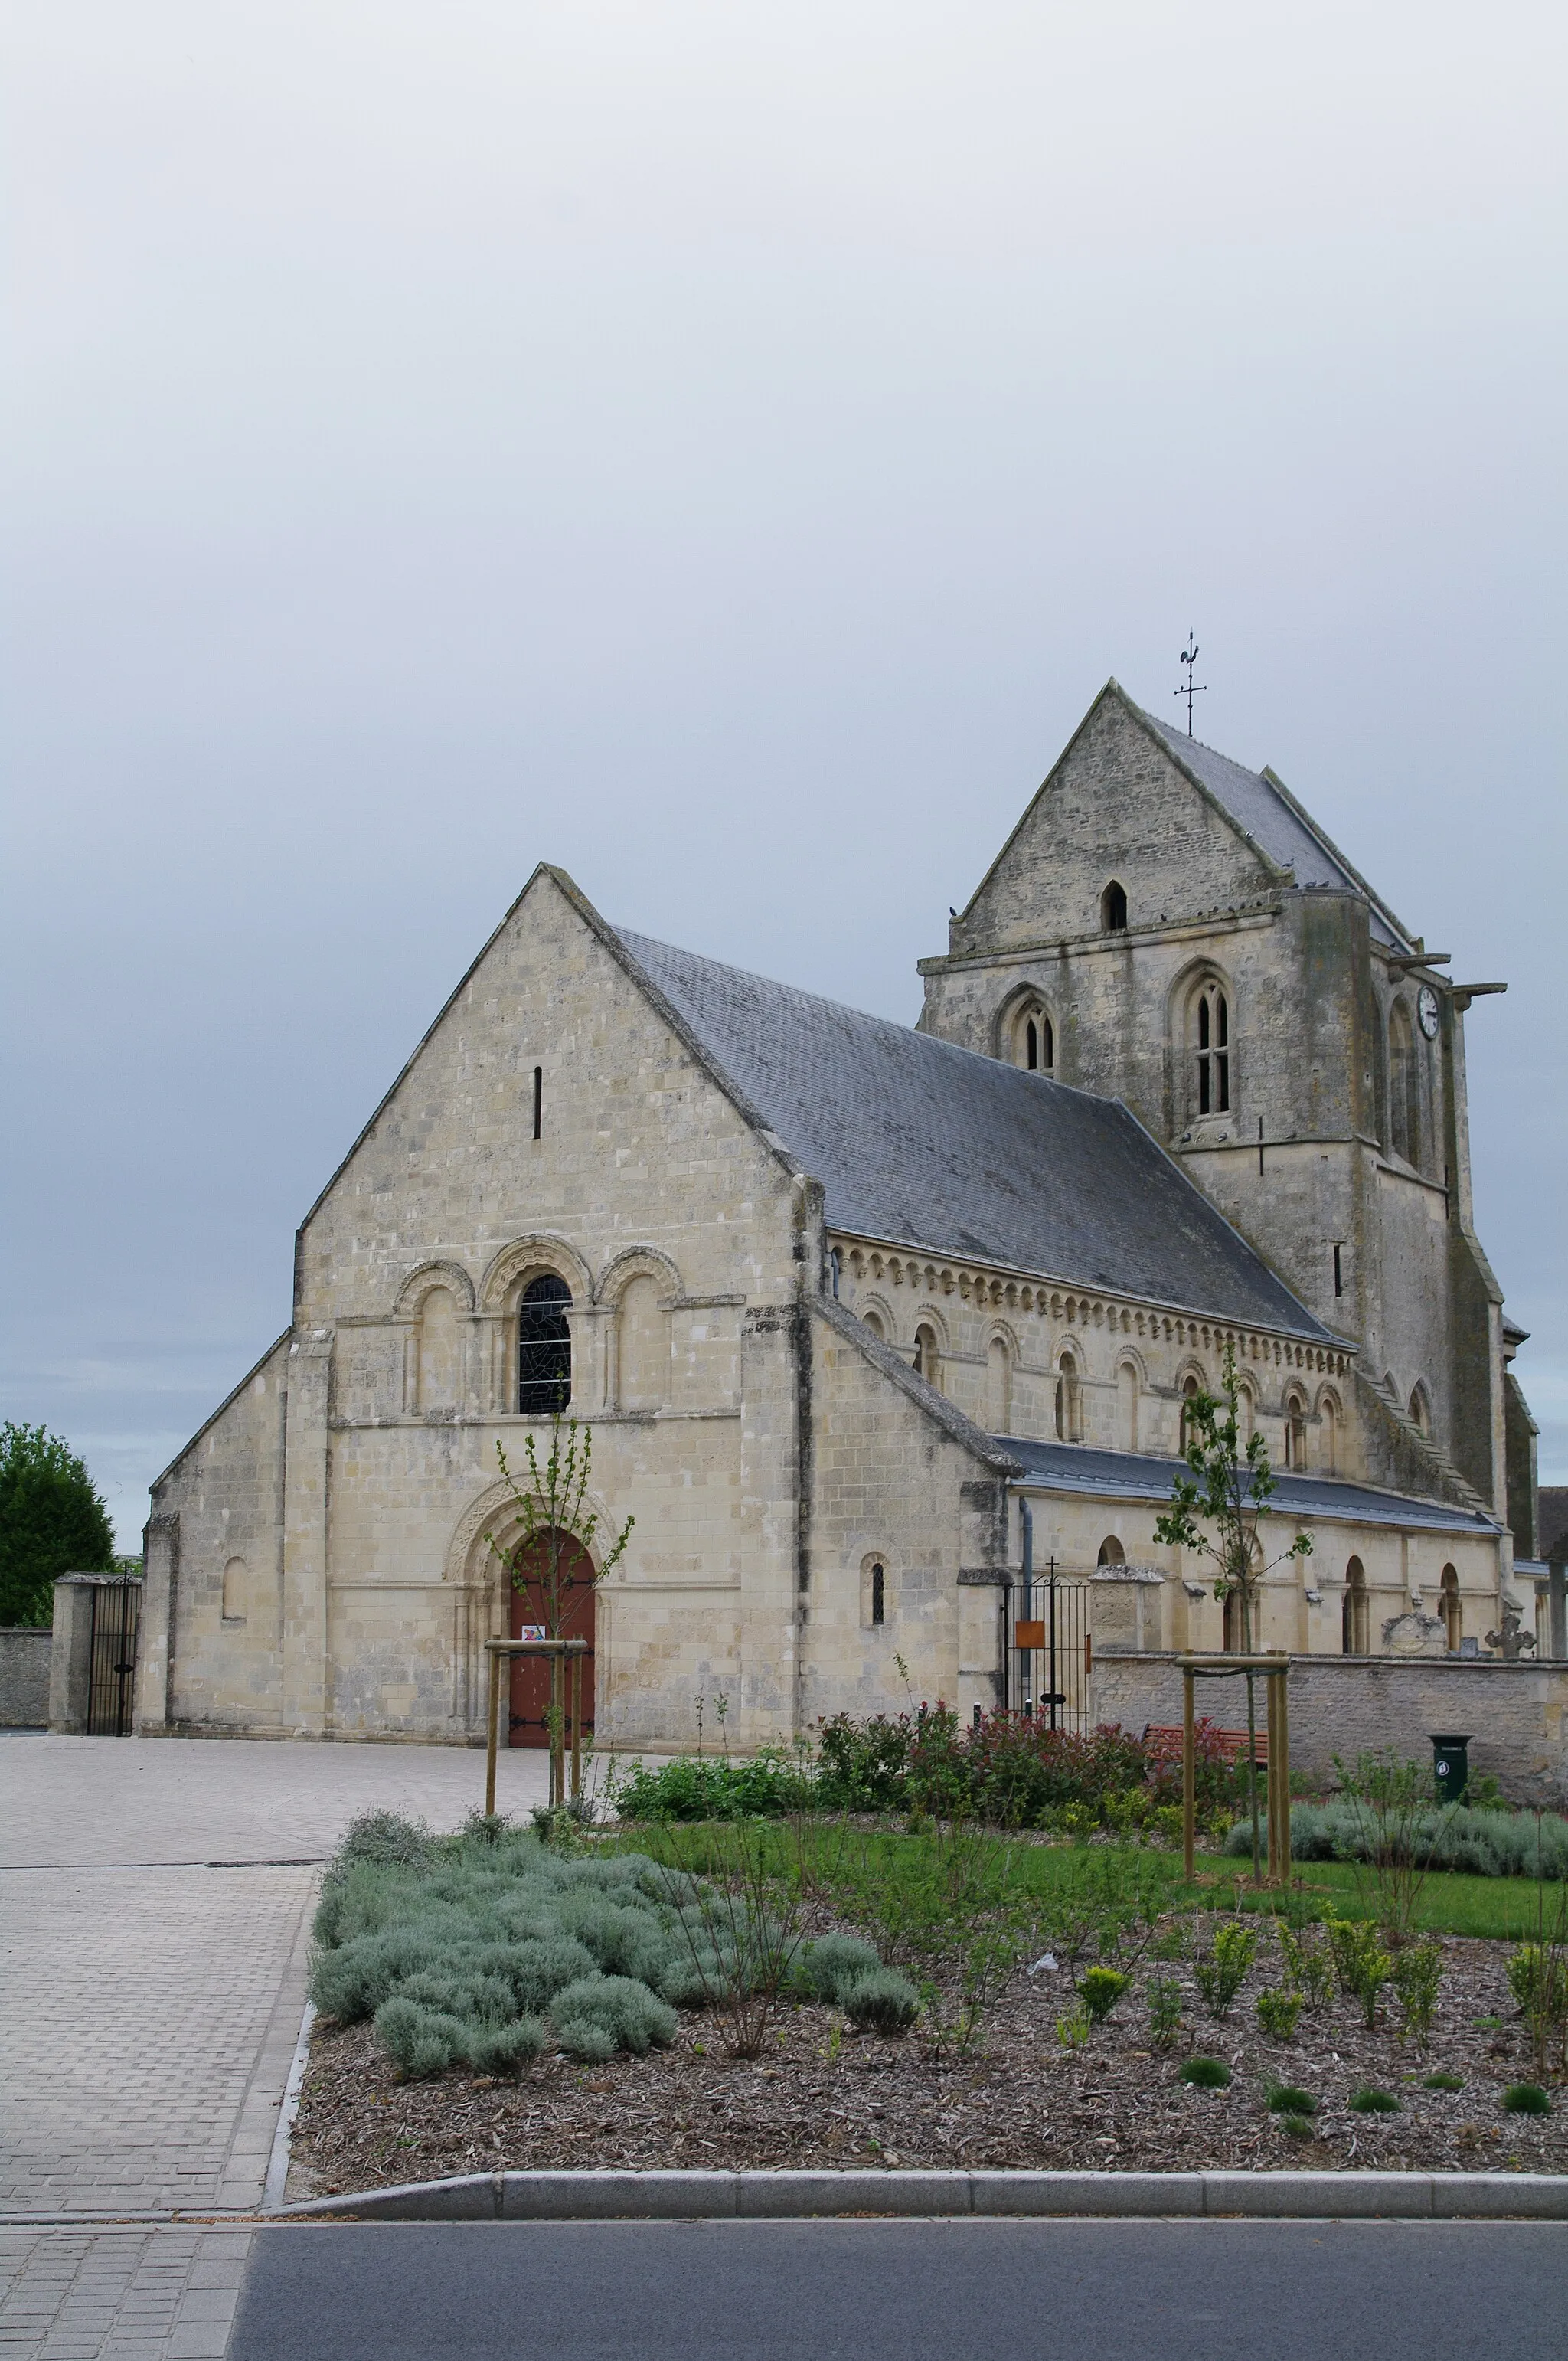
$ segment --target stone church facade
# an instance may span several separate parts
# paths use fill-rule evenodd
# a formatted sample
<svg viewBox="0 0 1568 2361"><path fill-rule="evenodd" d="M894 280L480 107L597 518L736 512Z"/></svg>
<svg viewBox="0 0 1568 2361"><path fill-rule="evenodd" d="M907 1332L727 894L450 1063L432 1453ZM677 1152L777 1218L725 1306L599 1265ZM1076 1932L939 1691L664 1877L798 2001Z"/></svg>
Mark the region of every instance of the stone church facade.
<svg viewBox="0 0 1568 2361"><path fill-rule="evenodd" d="M593 1500L608 1528L636 1517L630 1548L594 1598L595 1715L600 1747L678 1747L722 1697L732 1745L807 1733L820 1715L944 1696L964 1711L1019 1699L1010 1641L1027 1508L1035 1562L1086 1577L1096 1648L1221 1648L1228 1638L1204 1568L1154 1543L1192 1391L1217 1384L1227 1344L1277 1470L1268 1555L1310 1531L1314 1554L1269 1576L1260 1641L1311 1653L1475 1651L1530 1591L1535 1540L1534 1425L1508 1365L1518 1342L1472 1223L1462 1016L1470 1001L1268 772L1252 774L1143 714L1113 681L1101 695L924 974L919 1027L898 1027L610 927L561 871L536 871L299 1229L292 1323L152 1489L137 1729L476 1741L484 1730L485 1641L506 1634L512 1599L500 1561L518 1532L496 1456L540 1433L537 1336L593 1435Z"/></svg>

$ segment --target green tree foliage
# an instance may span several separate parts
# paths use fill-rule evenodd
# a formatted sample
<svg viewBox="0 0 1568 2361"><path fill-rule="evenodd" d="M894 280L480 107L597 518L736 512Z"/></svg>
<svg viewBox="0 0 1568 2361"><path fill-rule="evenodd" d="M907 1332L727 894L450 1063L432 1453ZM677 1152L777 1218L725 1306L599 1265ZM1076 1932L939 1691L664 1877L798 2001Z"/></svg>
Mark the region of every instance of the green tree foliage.
<svg viewBox="0 0 1568 2361"><path fill-rule="evenodd" d="M1240 1392L1234 1347L1225 1345L1220 1397L1200 1392L1187 1405L1185 1456L1191 1475L1175 1479L1169 1510L1155 1523L1156 1542L1208 1556L1215 1567L1214 1597L1223 1602L1234 1594L1240 1611L1240 1653L1250 1656L1255 1645L1258 1590L1273 1565L1311 1554L1312 1540L1300 1532L1278 1559L1264 1562L1258 1537L1259 1523L1276 1488L1264 1437L1255 1429L1243 1444ZM1261 1878L1254 1675L1245 1674L1248 1724L1248 1782L1254 1878Z"/></svg>
<svg viewBox="0 0 1568 2361"><path fill-rule="evenodd" d="M66 1572L108 1572L115 1566L114 1539L106 1507L81 1458L48 1429L7 1422L0 1429L0 1625L45 1626L52 1620L52 1582Z"/></svg>

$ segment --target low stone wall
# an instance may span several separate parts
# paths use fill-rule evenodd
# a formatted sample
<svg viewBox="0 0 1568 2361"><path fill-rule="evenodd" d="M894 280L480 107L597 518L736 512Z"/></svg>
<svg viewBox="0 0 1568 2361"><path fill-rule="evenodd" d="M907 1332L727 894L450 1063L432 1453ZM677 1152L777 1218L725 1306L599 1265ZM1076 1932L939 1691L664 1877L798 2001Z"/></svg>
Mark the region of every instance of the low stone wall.
<svg viewBox="0 0 1568 2361"><path fill-rule="evenodd" d="M1568 1808L1568 1664L1511 1664L1455 1658L1291 1656L1288 1688L1291 1768L1327 1786L1334 1782L1333 1758L1387 1749L1419 1763L1430 1763L1431 1733L1469 1734L1472 1777L1495 1775L1510 1802ZM1182 1677L1169 1654L1096 1655L1089 1699L1093 1719L1140 1733L1146 1724L1179 1725L1182 1716ZM1245 1686L1238 1678L1197 1683L1197 1711L1227 1729L1245 1727ZM1258 1684L1258 1719L1264 1711L1263 1683Z"/></svg>
<svg viewBox="0 0 1568 2361"><path fill-rule="evenodd" d="M0 1728L44 1728L48 1723L51 1632L48 1628L0 1627Z"/></svg>

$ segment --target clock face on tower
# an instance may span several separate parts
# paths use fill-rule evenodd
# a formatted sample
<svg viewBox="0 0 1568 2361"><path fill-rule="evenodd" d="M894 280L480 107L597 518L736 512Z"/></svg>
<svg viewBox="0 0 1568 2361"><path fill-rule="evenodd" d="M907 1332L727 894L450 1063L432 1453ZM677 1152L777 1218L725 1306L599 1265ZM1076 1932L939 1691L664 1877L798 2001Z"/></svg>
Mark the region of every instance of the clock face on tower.
<svg viewBox="0 0 1568 2361"><path fill-rule="evenodd" d="M1420 990L1417 1005L1419 1020L1422 1033L1430 1040L1436 1039L1439 1031L1440 1013L1438 996L1431 984L1423 984Z"/></svg>

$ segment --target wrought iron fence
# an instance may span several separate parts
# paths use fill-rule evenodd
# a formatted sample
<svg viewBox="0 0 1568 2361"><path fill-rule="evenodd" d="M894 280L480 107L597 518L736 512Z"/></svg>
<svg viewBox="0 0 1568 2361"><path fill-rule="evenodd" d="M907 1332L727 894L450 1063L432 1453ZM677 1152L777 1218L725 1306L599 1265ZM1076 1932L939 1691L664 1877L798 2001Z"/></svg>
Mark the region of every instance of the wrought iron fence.
<svg viewBox="0 0 1568 2361"><path fill-rule="evenodd" d="M1058 1575L1054 1569L1004 1593L1003 1605L1004 1657L1007 1672L1006 1707L1025 1716L1047 1720L1051 1727L1085 1734L1090 1729L1090 1678L1092 1667L1089 1584L1084 1579Z"/></svg>
<svg viewBox="0 0 1568 2361"><path fill-rule="evenodd" d="M138 1582L116 1582L95 1585L92 1596L90 1670L86 1722L87 1734L121 1736L130 1734L134 1707L134 1686L142 1585Z"/></svg>

